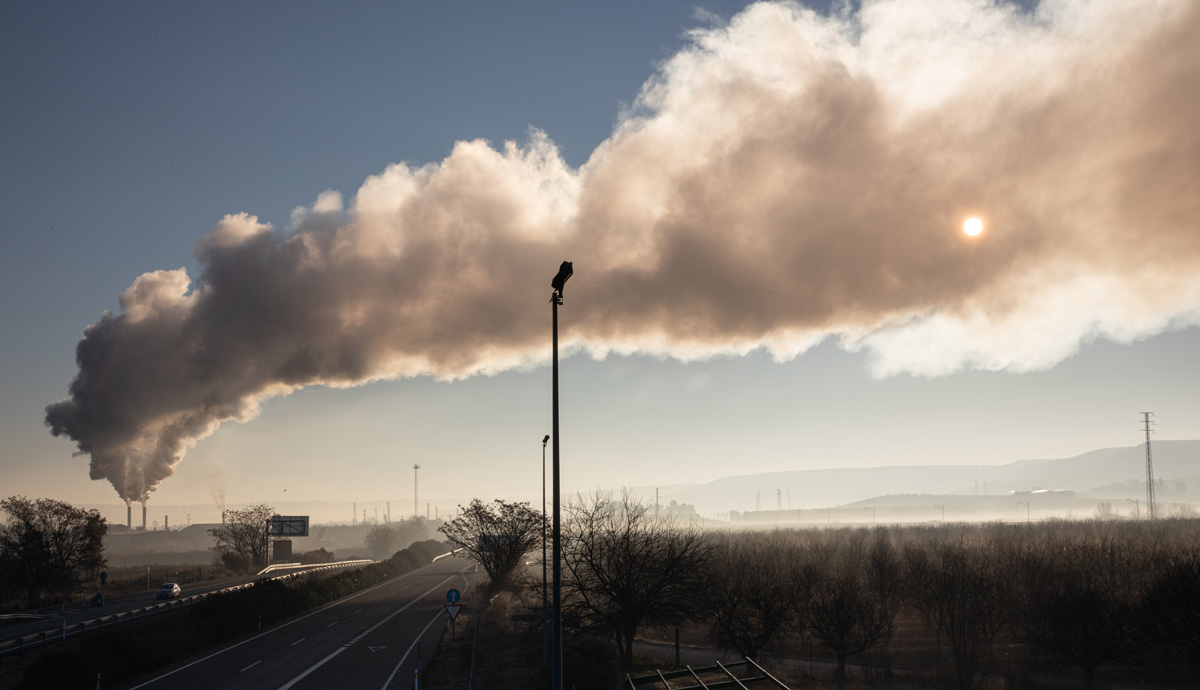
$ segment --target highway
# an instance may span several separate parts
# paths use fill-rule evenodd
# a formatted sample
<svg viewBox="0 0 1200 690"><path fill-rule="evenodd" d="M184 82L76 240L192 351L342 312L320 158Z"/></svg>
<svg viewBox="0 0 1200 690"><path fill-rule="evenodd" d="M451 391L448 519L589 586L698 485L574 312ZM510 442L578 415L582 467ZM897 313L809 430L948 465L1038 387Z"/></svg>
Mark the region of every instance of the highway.
<svg viewBox="0 0 1200 690"><path fill-rule="evenodd" d="M159 604L189 604L192 597L233 587L252 583L263 577L273 577L327 568L327 563L300 568L286 569L263 575L257 574L202 582L186 585L179 598L174 600L157 599L155 589L133 594L106 597L104 606L95 608L91 606L67 605L58 609L52 607L36 611L46 617L14 623L0 628L0 654L16 650L16 638L26 637L31 641L37 640L33 636L44 632L53 637L65 624L68 636L73 637L79 634L79 622L90 621L87 628L95 630L97 619L103 618L109 625L127 620L123 614ZM347 567L359 567L353 562L347 562Z"/></svg>
<svg viewBox="0 0 1200 690"><path fill-rule="evenodd" d="M413 687L413 677L417 664L417 642L421 640L421 665L426 664L445 624L446 591L454 587L465 595L483 577L464 559L449 556L425 567L348 596L255 633L219 649L205 652L147 677L122 686L126 690L173 690L225 688L230 689L313 690L327 688L359 688L376 690Z"/></svg>

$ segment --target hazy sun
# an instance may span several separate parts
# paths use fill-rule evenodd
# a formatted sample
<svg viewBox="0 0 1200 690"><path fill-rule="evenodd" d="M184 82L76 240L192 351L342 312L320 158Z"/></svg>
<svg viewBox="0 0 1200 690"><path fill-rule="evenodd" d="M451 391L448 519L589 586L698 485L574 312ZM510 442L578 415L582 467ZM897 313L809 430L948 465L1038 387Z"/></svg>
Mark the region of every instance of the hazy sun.
<svg viewBox="0 0 1200 690"><path fill-rule="evenodd" d="M983 226L982 222L979 218L971 217L966 220L963 225L963 230L967 235L972 236L978 235L982 232Z"/></svg>

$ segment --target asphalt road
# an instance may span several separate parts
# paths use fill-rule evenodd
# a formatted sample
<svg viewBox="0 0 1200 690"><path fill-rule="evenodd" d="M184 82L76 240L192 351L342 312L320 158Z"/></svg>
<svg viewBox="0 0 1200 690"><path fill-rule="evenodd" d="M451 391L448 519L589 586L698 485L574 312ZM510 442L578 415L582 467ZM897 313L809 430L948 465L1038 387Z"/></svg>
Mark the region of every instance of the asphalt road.
<svg viewBox="0 0 1200 690"><path fill-rule="evenodd" d="M168 601L156 599L156 589L152 589L145 592L109 597L105 597L105 606L93 608L90 604L82 608L78 603L62 607L63 614L51 614L46 618L8 625L0 628L0 641L46 631L52 633L60 629L64 622L69 626L84 621L137 609ZM183 585L182 598L254 582L263 576L255 574L245 576L206 581ZM299 571L288 570L272 573L268 576L280 575ZM161 583L156 581L152 581L155 588Z"/></svg>
<svg viewBox="0 0 1200 690"><path fill-rule="evenodd" d="M455 587L465 595L483 576L475 573L475 566L460 558L449 557L273 626L230 645L176 665L122 687L126 690L242 689L312 690L330 688L362 689L411 688L418 663L418 640L421 648L420 666L425 666L446 622L446 591Z"/></svg>

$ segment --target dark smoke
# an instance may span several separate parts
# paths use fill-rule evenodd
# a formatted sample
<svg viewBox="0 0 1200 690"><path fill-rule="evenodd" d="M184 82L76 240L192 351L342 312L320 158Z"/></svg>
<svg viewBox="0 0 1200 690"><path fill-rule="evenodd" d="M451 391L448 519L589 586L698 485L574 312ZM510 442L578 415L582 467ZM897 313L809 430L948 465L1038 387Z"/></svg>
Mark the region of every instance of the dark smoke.
<svg viewBox="0 0 1200 690"><path fill-rule="evenodd" d="M945 374L964 368L1023 371L1051 366L1097 336L1125 342L1200 322L1200 5L1192 2L1045 2L1034 14L980 0L879 1L830 19L788 4L755 4L723 26L694 32L691 45L662 67L611 136L579 171L566 166L547 137L535 131L526 147L460 141L446 160L418 168L397 164L366 181L346 210L338 193L328 191L280 232L246 214L226 216L195 248L201 273L194 285L183 269L142 274L120 298L121 309L86 329L69 398L47 407L46 424L91 456L91 477L109 479L125 499L144 500L195 444L227 420L248 421L264 400L312 384L340 387L410 376L461 377L543 362L550 277L563 258L575 261L564 339L593 352L653 352L687 359L766 347L780 359L792 358L826 337L871 353L875 373ZM971 214L984 219L985 233L969 239L959 229Z"/></svg>

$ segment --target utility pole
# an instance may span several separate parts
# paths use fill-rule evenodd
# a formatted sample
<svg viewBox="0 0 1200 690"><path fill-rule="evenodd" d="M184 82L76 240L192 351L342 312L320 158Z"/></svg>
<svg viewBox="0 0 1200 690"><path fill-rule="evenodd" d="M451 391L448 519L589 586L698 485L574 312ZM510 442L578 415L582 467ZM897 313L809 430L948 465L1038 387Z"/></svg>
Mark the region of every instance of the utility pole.
<svg viewBox="0 0 1200 690"><path fill-rule="evenodd" d="M761 512L761 491L756 491L756 513Z"/></svg>
<svg viewBox="0 0 1200 690"><path fill-rule="evenodd" d="M1156 519L1156 506L1154 488L1154 483L1151 448L1151 425L1150 416L1153 412L1142 412L1144 420L1146 443L1146 492L1147 513L1148 519L1152 521Z"/></svg>
<svg viewBox="0 0 1200 690"><path fill-rule="evenodd" d="M420 468L419 464L413 464L414 476L414 506L413 519L416 520L419 516L418 487L418 471Z"/></svg>
<svg viewBox="0 0 1200 690"><path fill-rule="evenodd" d="M660 488L656 487L655 490L656 499L655 500L655 517L658 518L659 516L660 494Z"/></svg>
<svg viewBox="0 0 1200 690"><path fill-rule="evenodd" d="M782 511L782 490L777 489L777 513Z"/></svg>

